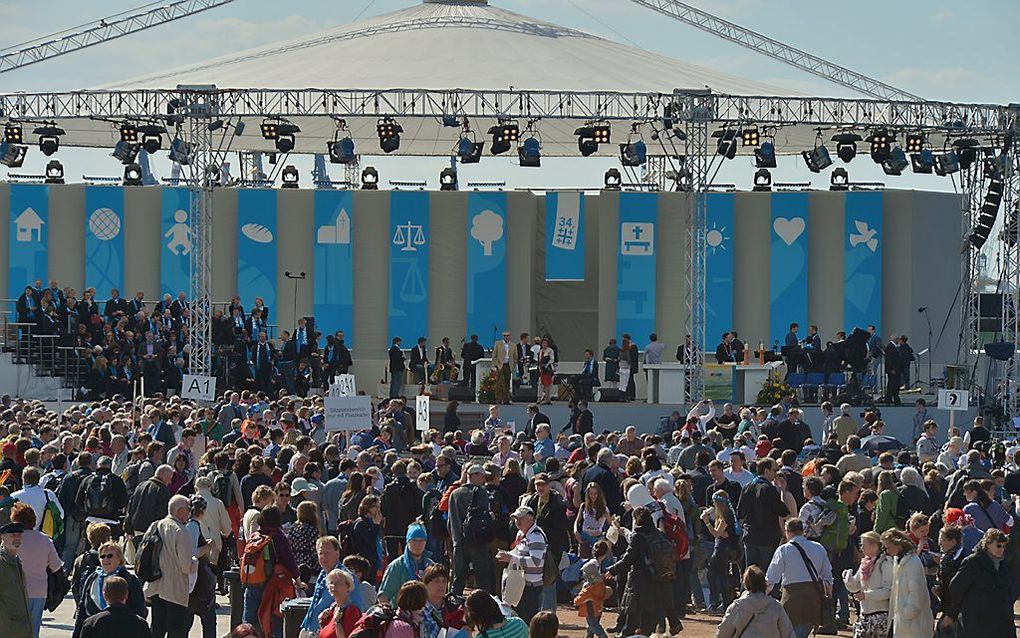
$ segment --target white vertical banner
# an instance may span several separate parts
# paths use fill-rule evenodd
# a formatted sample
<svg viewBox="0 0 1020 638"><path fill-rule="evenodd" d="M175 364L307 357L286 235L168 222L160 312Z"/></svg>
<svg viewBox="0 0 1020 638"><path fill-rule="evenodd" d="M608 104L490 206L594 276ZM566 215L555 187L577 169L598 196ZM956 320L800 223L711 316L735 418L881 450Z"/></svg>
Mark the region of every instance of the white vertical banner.
<svg viewBox="0 0 1020 638"><path fill-rule="evenodd" d="M416 430L423 432L430 429L430 397L426 395L420 395L416 397Z"/></svg>
<svg viewBox="0 0 1020 638"><path fill-rule="evenodd" d="M337 375L335 382L329 387L329 396L336 397L342 397L357 396L355 377L351 374Z"/></svg>

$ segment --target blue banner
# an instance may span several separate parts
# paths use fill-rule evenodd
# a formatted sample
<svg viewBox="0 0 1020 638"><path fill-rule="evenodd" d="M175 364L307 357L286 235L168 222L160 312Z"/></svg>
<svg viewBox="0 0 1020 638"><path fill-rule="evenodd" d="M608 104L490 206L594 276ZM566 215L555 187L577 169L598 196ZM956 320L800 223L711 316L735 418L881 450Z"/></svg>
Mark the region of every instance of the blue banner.
<svg viewBox="0 0 1020 638"><path fill-rule="evenodd" d="M315 231L313 279L313 302L317 328L325 335L333 334L338 330L344 330L345 344L349 347L353 347L353 253L352 248L353 226L353 192L341 190L316 190L314 197L314 225ZM320 342L325 345L324 339Z"/></svg>
<svg viewBox="0 0 1020 638"><path fill-rule="evenodd" d="M734 262L733 240L735 193L713 193L707 195L707 229L705 239L707 251L706 258L707 283L706 290L706 347L712 347L721 340L722 334L733 329L733 296Z"/></svg>
<svg viewBox="0 0 1020 638"><path fill-rule="evenodd" d="M190 256L192 245L190 223L190 191L183 188L168 188L162 188L161 199L161 230L160 277L161 294L168 293L175 299L180 291L188 291L190 287Z"/></svg>
<svg viewBox="0 0 1020 638"><path fill-rule="evenodd" d="M16 299L23 293L26 286L35 284L36 280L41 280L41 287L47 287L48 231L49 219L48 203L49 187L44 185L20 184L11 184L9 192L10 223L9 240L9 298Z"/></svg>
<svg viewBox="0 0 1020 638"><path fill-rule="evenodd" d="M637 343L645 343L649 335L655 331L656 283L656 245L655 236L658 212L658 196L653 193L636 193L624 192L619 195L619 242L616 332L617 338L626 333Z"/></svg>
<svg viewBox="0 0 1020 638"><path fill-rule="evenodd" d="M253 307L256 297L261 297L271 313L276 302L277 280L277 192L271 189L243 189L238 192L238 238L237 242L238 268L238 293L245 308Z"/></svg>
<svg viewBox="0 0 1020 638"><path fill-rule="evenodd" d="M467 253L466 322L467 334L477 334L487 339L489 335L494 335L493 343L506 326L507 306L506 220L507 212L507 194L503 192L469 192L468 198L467 233Z"/></svg>
<svg viewBox="0 0 1020 638"><path fill-rule="evenodd" d="M771 199L770 286L770 338L783 346L785 336L789 331L789 324L795 322L803 326L797 337L803 338L806 333L806 324L808 309L808 216L809 194L805 192L773 193Z"/></svg>
<svg viewBox="0 0 1020 638"><path fill-rule="evenodd" d="M85 245L85 286L96 288L96 300L101 306L111 296L111 289L116 288L121 291L123 297L128 299L131 295L123 294L124 256L124 198L123 187L115 186L87 186L85 190L86 222Z"/></svg>
<svg viewBox="0 0 1020 638"><path fill-rule="evenodd" d="M844 326L848 334L856 327L864 328L871 323L877 327L877 334L881 334L882 287L883 194L879 192L847 192L845 196L845 226L844 287L845 291L844 314Z"/></svg>
<svg viewBox="0 0 1020 638"><path fill-rule="evenodd" d="M584 210L584 195L580 192L546 193L545 227L546 268L545 277L546 281L583 281L585 277Z"/></svg>
<svg viewBox="0 0 1020 638"><path fill-rule="evenodd" d="M419 191L395 191L391 193L390 208L389 328L390 337L402 337L405 349L412 347L418 337L427 336L428 326L429 216L429 193Z"/></svg>

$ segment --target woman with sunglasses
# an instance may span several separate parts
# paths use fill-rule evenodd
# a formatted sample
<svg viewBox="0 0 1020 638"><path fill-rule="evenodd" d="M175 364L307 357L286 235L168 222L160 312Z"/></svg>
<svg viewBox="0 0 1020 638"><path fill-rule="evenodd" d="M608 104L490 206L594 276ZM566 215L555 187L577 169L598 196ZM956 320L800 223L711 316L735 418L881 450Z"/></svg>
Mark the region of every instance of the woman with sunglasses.
<svg viewBox="0 0 1020 638"><path fill-rule="evenodd" d="M115 542L107 541L99 546L98 550L100 565L91 573L85 576L82 583L80 599L78 603L72 638L78 638L81 633L81 626L87 618L107 609L109 605L103 595L103 585L106 579L112 576L119 576L127 581L129 593L126 605L136 614L144 620L147 616L147 608L142 585L138 578L124 567L126 563L121 545Z"/></svg>
<svg viewBox="0 0 1020 638"><path fill-rule="evenodd" d="M1004 560L1009 538L1000 529L992 528L987 530L973 553L963 560L958 571L949 584L949 597L944 602L944 615L939 623L940 628L957 625L957 635L961 638L979 637L1016 638L1013 611L1013 598L1009 570Z"/></svg>

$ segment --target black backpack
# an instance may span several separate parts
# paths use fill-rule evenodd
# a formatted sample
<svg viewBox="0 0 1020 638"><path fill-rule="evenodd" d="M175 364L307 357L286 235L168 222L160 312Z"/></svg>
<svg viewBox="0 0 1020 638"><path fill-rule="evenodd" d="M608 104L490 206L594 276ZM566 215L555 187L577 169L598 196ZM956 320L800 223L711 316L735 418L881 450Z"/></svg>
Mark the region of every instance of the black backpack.
<svg viewBox="0 0 1020 638"><path fill-rule="evenodd" d="M217 471L214 475L212 492L214 496L222 502L225 507L229 507L234 504L233 497L233 492L231 485L230 475Z"/></svg>
<svg viewBox="0 0 1020 638"><path fill-rule="evenodd" d="M163 543L157 527L158 521L152 523L139 542L136 554L135 565L135 575L143 582L153 582L162 578L162 573L159 564Z"/></svg>
<svg viewBox="0 0 1020 638"><path fill-rule="evenodd" d="M495 525L490 507L479 505L479 494L483 492L484 488L474 487L470 503L461 528L463 542L474 546L487 544L495 538Z"/></svg>
<svg viewBox="0 0 1020 638"><path fill-rule="evenodd" d="M663 580L673 580L676 570L676 546L658 529L642 533L647 542L647 560L648 566L656 578Z"/></svg>
<svg viewBox="0 0 1020 638"><path fill-rule="evenodd" d="M111 512L112 508L111 504L112 494L112 481L110 473L105 472L101 474L96 474L92 476L86 488L85 501L85 514L90 515L105 514Z"/></svg>

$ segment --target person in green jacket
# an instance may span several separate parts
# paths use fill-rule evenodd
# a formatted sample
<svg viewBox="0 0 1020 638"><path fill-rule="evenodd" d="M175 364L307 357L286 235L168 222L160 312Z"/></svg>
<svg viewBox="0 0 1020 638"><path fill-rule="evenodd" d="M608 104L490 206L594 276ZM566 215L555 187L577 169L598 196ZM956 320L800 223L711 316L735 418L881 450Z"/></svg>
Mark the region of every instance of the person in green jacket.
<svg viewBox="0 0 1020 638"><path fill-rule="evenodd" d="M889 529L896 527L896 516L899 504L899 495L895 485L895 473L890 470L884 470L879 474L878 481L879 495L874 514L874 531L880 534Z"/></svg>
<svg viewBox="0 0 1020 638"><path fill-rule="evenodd" d="M0 617L5 620L3 635L7 638L29 638L33 636L24 572L17 552L21 545L24 527L17 523L9 523L0 528Z"/></svg>
<svg viewBox="0 0 1020 638"><path fill-rule="evenodd" d="M419 523L415 522L408 527L404 552L400 559L392 561L385 570L379 589L378 602L395 605L397 594L404 583L416 580L421 580L424 569L433 563L425 551L427 540L427 534L425 528Z"/></svg>

